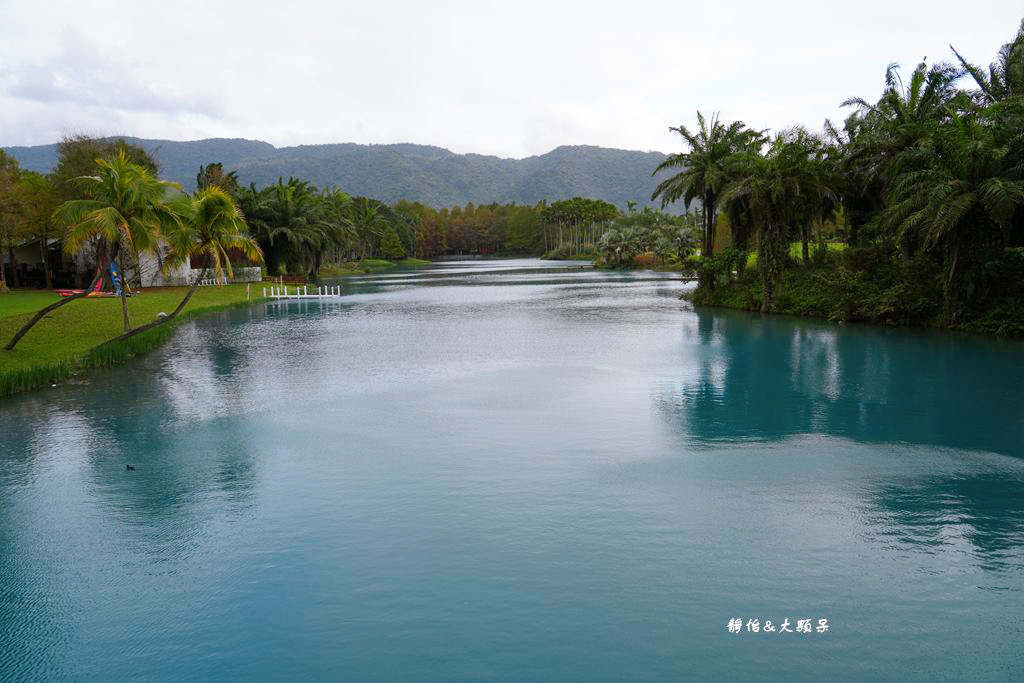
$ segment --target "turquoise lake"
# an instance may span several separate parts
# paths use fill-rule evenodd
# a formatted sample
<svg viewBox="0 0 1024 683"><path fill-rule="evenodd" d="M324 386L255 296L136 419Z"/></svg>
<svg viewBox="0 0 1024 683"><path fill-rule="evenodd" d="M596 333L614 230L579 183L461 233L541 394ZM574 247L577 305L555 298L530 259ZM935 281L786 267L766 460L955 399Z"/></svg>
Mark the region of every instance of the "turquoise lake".
<svg viewBox="0 0 1024 683"><path fill-rule="evenodd" d="M564 263L515 260L441 263L426 269L340 280L345 296L334 301L261 304L187 322L167 345L127 365L91 374L75 383L0 401L0 680L572 680L779 679L1024 680L1024 343L693 308L678 296L690 285L667 273L603 273Z"/></svg>

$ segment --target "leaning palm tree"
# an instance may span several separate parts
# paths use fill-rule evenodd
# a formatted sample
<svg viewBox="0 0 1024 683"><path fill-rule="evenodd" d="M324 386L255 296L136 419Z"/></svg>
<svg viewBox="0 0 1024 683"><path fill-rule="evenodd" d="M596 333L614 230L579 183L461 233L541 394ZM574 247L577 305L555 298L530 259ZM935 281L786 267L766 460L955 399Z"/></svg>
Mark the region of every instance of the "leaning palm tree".
<svg viewBox="0 0 1024 683"><path fill-rule="evenodd" d="M53 216L57 222L68 226L65 241L65 251L72 254L94 245L109 266L123 251L136 257L142 252L155 251L159 234L180 224L180 218L165 201L168 190L181 188L178 184L160 180L148 170L130 161L123 148L111 159L98 159L97 175L77 177L73 180L86 194L88 198L68 201L57 208ZM4 349L12 351L18 342L36 323L53 310L83 296L94 287L101 274L102 267L88 288L42 309L17 332ZM121 300L125 333L131 330L125 287L121 287Z"/></svg>
<svg viewBox="0 0 1024 683"><path fill-rule="evenodd" d="M229 251L239 252L250 260L263 261L262 252L257 242L245 232L246 225L240 209L228 193L216 186L211 185L200 189L195 195L176 202L175 207L182 219L173 230L165 231L162 236L169 248L169 254L164 263L165 270L178 266L196 256L204 258L205 264L200 274L192 284L185 296L172 313L127 332L118 339L125 339L172 320L182 311L191 299L200 283L212 269L219 284L234 276Z"/></svg>
<svg viewBox="0 0 1024 683"><path fill-rule="evenodd" d="M687 152L671 155L654 170L655 174L664 169L682 169L679 173L661 182L652 195L652 200L661 197L662 207L681 198L688 210L693 200L699 200L703 211L703 225L702 258L713 256L714 234L720 193L729 182L727 167L730 158L753 149L759 149L764 143L764 131L755 131L747 128L743 122L735 121L727 126L719 121L716 113L708 123L702 113L697 111L698 127L693 133L684 125L668 129L679 134L689 148Z"/></svg>

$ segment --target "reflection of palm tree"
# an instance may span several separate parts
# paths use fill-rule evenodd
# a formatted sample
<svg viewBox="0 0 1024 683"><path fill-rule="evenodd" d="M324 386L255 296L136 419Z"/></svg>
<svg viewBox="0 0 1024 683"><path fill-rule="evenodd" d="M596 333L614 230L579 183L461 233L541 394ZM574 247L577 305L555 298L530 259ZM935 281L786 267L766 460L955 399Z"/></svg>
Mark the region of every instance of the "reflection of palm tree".
<svg viewBox="0 0 1024 683"><path fill-rule="evenodd" d="M880 525L883 533L911 546L931 548L945 544L950 536L961 536L970 542L981 556L983 569L1007 570L1007 562L1020 557L1019 550L1024 543L1024 481L1010 474L983 472L929 477L922 481L888 486L871 495L871 501L886 518Z"/></svg>
<svg viewBox="0 0 1024 683"><path fill-rule="evenodd" d="M912 443L1020 456L1019 434L1024 432L1024 392L1016 378L1020 373L1007 373L1006 351L984 343L865 327L836 329L821 323L774 318L761 319L746 313L697 310L693 338L686 344L701 373L659 393L656 399L667 421L696 443L760 440L775 441L801 434L820 433L867 443ZM936 387L956 387L957 391L936 391ZM932 397L922 404L920 396Z"/></svg>

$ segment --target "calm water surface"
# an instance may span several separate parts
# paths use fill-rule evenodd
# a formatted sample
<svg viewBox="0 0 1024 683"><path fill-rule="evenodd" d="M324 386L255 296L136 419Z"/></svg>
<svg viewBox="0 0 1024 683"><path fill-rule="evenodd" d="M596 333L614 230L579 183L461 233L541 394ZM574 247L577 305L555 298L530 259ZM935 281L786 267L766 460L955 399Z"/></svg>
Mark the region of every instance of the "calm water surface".
<svg viewBox="0 0 1024 683"><path fill-rule="evenodd" d="M621 680L737 677L815 679L1024 680L1024 345L972 338L695 310L677 297L687 285L663 273L607 274L532 261L447 263L422 271L344 280L345 297L333 303L273 303L188 323L167 346L130 365L92 375L87 381L0 402L0 680L144 680L489 679ZM772 621L774 632L746 630L750 619ZM802 619L814 620L811 634L795 632ZM731 619L743 619L742 633L729 633Z"/></svg>

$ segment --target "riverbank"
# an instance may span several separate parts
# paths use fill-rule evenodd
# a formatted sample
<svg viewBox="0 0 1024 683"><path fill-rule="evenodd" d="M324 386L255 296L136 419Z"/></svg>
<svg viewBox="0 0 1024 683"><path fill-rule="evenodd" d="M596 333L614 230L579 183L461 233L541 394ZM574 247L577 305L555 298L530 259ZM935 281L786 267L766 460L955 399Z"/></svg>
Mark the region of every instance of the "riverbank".
<svg viewBox="0 0 1024 683"><path fill-rule="evenodd" d="M1015 282L994 271L989 281L979 282L972 286L977 292L970 306L961 303L952 318L943 299L944 273L928 261L896 261L879 258L876 253L861 249L842 254L833 254L810 265L794 265L783 270L770 309L771 313L830 320L837 323L860 322L887 326L940 328L1014 338L1024 338L1024 283ZM686 297L695 304L760 312L764 295L762 283L755 264L738 277L718 278L714 291L699 287Z"/></svg>
<svg viewBox="0 0 1024 683"><path fill-rule="evenodd" d="M319 268L318 277L338 277L369 274L385 272L402 267L416 267L430 265L432 261L415 258L406 258L401 260L394 261L379 259L365 259L337 264L325 264Z"/></svg>
<svg viewBox="0 0 1024 683"><path fill-rule="evenodd" d="M182 322L203 314L236 306L245 306L264 299L256 285L235 284L222 287L200 287L178 319L121 342L112 342L124 332L120 300L113 298L96 298L74 301L56 310L39 322L19 343L13 351L0 350L0 398L66 380L87 369L117 364L155 348L168 339ZM15 291L0 297L0 343L5 344L36 311L58 299L53 292ZM141 325L154 319L159 312L172 312L187 291L186 287L145 288L128 302L133 325Z"/></svg>

